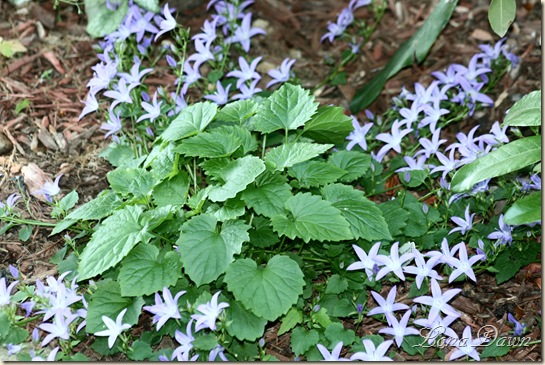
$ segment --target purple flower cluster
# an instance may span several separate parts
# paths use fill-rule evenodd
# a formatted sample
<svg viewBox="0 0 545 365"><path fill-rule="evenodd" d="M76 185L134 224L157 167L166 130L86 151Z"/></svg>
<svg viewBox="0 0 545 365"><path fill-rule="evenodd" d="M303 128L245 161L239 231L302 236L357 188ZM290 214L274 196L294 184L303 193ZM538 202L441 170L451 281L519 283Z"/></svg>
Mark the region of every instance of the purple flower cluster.
<svg viewBox="0 0 545 365"><path fill-rule="evenodd" d="M354 10L361 7L369 5L371 2L371 0L351 0L348 7L344 8L339 14L336 22L329 22L327 26L328 32L323 35L321 39L322 43L326 39L328 39L330 43L333 43L334 39L343 35L346 30L354 21Z"/></svg>

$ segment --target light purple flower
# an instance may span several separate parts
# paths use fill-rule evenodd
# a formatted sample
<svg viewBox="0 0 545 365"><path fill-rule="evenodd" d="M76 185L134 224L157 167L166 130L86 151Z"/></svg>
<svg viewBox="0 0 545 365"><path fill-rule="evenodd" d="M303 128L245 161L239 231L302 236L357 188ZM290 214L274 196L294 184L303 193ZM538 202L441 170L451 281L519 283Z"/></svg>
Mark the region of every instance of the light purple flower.
<svg viewBox="0 0 545 365"><path fill-rule="evenodd" d="M252 29L251 24L252 13L248 12L243 17L242 23L235 30L234 35L227 38L224 40L228 43L240 43L243 48L245 52L249 52L250 46L250 38L256 35L261 34L267 34L263 29L255 27Z"/></svg>
<svg viewBox="0 0 545 365"><path fill-rule="evenodd" d="M143 17L138 7L134 6L135 10L132 13L133 17L129 28L131 32L136 34L136 39L139 44L143 38L145 32L156 34L160 31L151 22L154 16L154 12L146 12Z"/></svg>
<svg viewBox="0 0 545 365"><path fill-rule="evenodd" d="M119 81L115 90L109 90L103 93L104 95L115 100L111 105L110 108L112 111L115 107L115 106L123 102L131 104L133 103L132 99L130 95L130 91L135 88L139 84L132 83L127 87L126 80L122 78Z"/></svg>
<svg viewBox="0 0 545 365"><path fill-rule="evenodd" d="M117 62L110 61L105 63L101 62L90 68L94 70L93 77L86 85L90 89L90 93L94 95L101 90L108 88L110 83L113 79L117 73Z"/></svg>
<svg viewBox="0 0 545 365"><path fill-rule="evenodd" d="M119 73L119 76L131 85L137 86L141 84L141 78L145 75L153 71L153 68L146 68L140 71L141 60L135 56L134 59L134 63L131 68L130 73Z"/></svg>
<svg viewBox="0 0 545 365"><path fill-rule="evenodd" d="M435 99L432 105L428 104L423 105L422 110L426 115L419 123L417 127L420 129L428 125L430 130L433 134L436 130L437 123L442 116L451 112L447 109L440 107L440 99Z"/></svg>
<svg viewBox="0 0 545 365"><path fill-rule="evenodd" d="M146 102L142 102L141 105L147 112L148 113L144 114L137 119L137 123L143 120L149 119L152 124L156 118L161 115L161 106L163 102L162 101L158 102L157 101L157 92L155 92L153 98L152 104Z"/></svg>
<svg viewBox="0 0 545 365"><path fill-rule="evenodd" d="M376 348L374 344L371 340L367 339L363 339L362 342L365 348L366 352L357 352L353 354L350 358L351 361L357 360L366 361L394 361L385 355L393 342L392 340L384 341Z"/></svg>
<svg viewBox="0 0 545 365"><path fill-rule="evenodd" d="M475 348L483 343L490 341L484 337L472 339L471 328L470 326L466 326L463 332L462 338L458 341L455 341L455 345L458 349L451 353L449 360L453 360L463 356L469 356L475 360L480 362L480 357Z"/></svg>
<svg viewBox="0 0 545 365"><path fill-rule="evenodd" d="M60 175L56 177L53 183L46 181L42 187L42 188L38 190L33 192L32 195L43 194L48 202L52 202L52 196L57 196L60 192L59 181L63 174L60 174Z"/></svg>
<svg viewBox="0 0 545 365"><path fill-rule="evenodd" d="M524 332L526 328L526 324L518 322L514 316L510 313L508 313L508 321L514 324L514 336L521 336Z"/></svg>
<svg viewBox="0 0 545 365"><path fill-rule="evenodd" d="M367 145L366 136L369 131L373 125L372 123L366 123L365 125L361 126L355 116L351 115L352 123L354 130L348 135L346 139L350 141L345 149L350 150L357 144L365 151L368 149Z"/></svg>
<svg viewBox="0 0 545 365"><path fill-rule="evenodd" d="M154 314L153 323L157 323L157 331L170 319L182 319L178 309L178 299L187 291L181 291L176 294L174 298L172 296L170 291L167 287L163 287L163 291L164 303L159 293L155 293L155 305L149 306L144 306L143 309Z"/></svg>
<svg viewBox="0 0 545 365"><path fill-rule="evenodd" d="M16 285L17 285L18 281L16 281L12 282L6 289L6 279L7 278L3 277L0 280L0 306L9 305L10 303L11 296L11 292Z"/></svg>
<svg viewBox="0 0 545 365"><path fill-rule="evenodd" d="M394 317L393 313L394 311L410 309L408 305L401 303L395 303L396 295L397 295L396 286L394 285L391 289L387 296L386 300L378 293L371 291L373 297L379 306L369 311L367 315L369 316L379 314L384 314L390 326L393 322Z"/></svg>
<svg viewBox="0 0 545 365"><path fill-rule="evenodd" d="M95 333L95 336L108 336L108 347L111 349L114 345L118 336L125 330L131 328L130 324L122 323L124 315L127 311L127 308L124 308L118 315L115 322L107 316L102 316L102 320L108 329L101 331Z"/></svg>
<svg viewBox="0 0 545 365"><path fill-rule="evenodd" d="M215 360L218 355L223 362L229 361L225 355L224 352L225 348L223 346L217 345L216 347L209 352L208 361L211 362L215 361Z"/></svg>
<svg viewBox="0 0 545 365"><path fill-rule="evenodd" d="M400 321L398 322L396 318L392 316L392 322L391 327L383 328L377 332L382 333L389 334L394 336L395 342L398 347L401 347L404 337L408 335L418 335L420 332L414 328L410 327L407 327L408 321L411 314L411 310L407 310Z"/></svg>
<svg viewBox="0 0 545 365"><path fill-rule="evenodd" d="M173 359L176 357L178 361L182 361L182 359L188 359L190 350L194 347L192 343L195 339L192 333L191 328L194 321L192 318L188 323L186 327L186 334L185 334L178 330L175 331L175 340L181 345L176 348L172 354Z"/></svg>
<svg viewBox="0 0 545 365"><path fill-rule="evenodd" d="M191 65L187 59L184 63L184 78L183 76L184 85L182 86L181 93L182 96L186 94L189 87L192 84L203 77L200 75L197 63L192 66Z"/></svg>
<svg viewBox="0 0 545 365"><path fill-rule="evenodd" d="M407 128L411 128L413 123L419 119L420 112L422 111L422 106L420 105L415 102L413 102L410 108L405 108L407 107L402 108L399 110L399 114L404 118L400 120L400 124L402 125L404 124Z"/></svg>
<svg viewBox="0 0 545 365"><path fill-rule="evenodd" d="M223 310L225 308L229 307L229 303L222 302L218 304L218 298L221 291L216 293L208 303L199 305L196 310L202 314L194 314L190 317L196 320L195 329L196 332L204 328L208 328L215 332L216 328L216 320Z"/></svg>
<svg viewBox="0 0 545 365"><path fill-rule="evenodd" d="M239 89L242 93L236 94L231 98L234 100L240 99L241 100L249 99L250 98L255 94L262 91L262 89L257 87L256 86L259 80L254 80L249 87L245 84L241 85Z"/></svg>
<svg viewBox="0 0 545 365"><path fill-rule="evenodd" d="M481 255L475 255L468 259L467 250L463 241L457 245L459 246L458 255L459 259L453 257L445 258L446 262L456 269L450 274L449 279L449 283L450 283L463 274L470 278L474 281L477 282L475 275L472 269L472 265L483 258Z"/></svg>
<svg viewBox="0 0 545 365"><path fill-rule="evenodd" d="M491 69L487 67L483 67L478 61L482 58L482 54L475 54L471 59L467 67L458 64L454 64L453 67L457 71L459 76L463 76L466 80L473 84L479 82L478 77L487 73L491 72ZM459 77L460 85L461 83L462 77Z"/></svg>
<svg viewBox="0 0 545 365"><path fill-rule="evenodd" d="M512 242L512 227L504 223L503 218L503 214L501 214L498 221L499 230L497 230L494 232L488 235L487 238L492 240L493 239L497 240L496 245L503 244L511 244Z"/></svg>
<svg viewBox="0 0 545 365"><path fill-rule="evenodd" d="M215 59L214 55L210 49L211 44L213 40L210 40L205 43L200 39L196 39L194 42L196 51L197 53L193 54L187 58L187 61L195 61L194 67L198 69L201 64L209 60L213 60Z"/></svg>
<svg viewBox="0 0 545 365"><path fill-rule="evenodd" d="M420 289L424 278L428 277L433 278L437 280L442 280L442 277L432 268L439 263L441 256L438 255L431 257L426 263L423 256L417 249L413 249L413 253L415 260L416 266L407 266L403 268L404 272L416 275L415 281L418 289Z"/></svg>
<svg viewBox="0 0 545 365"><path fill-rule="evenodd" d="M391 130L391 133L382 133L378 134L375 138L387 144L378 151L377 157L380 159L379 162L383 160L382 159L386 154L386 153L392 149L400 154L401 150L401 143L403 138L413 130L409 128L400 132L401 123L397 119L393 123Z"/></svg>
<svg viewBox="0 0 545 365"><path fill-rule="evenodd" d="M226 77L235 77L238 79L236 85L239 89L244 82L248 80L260 80L261 76L255 71L257 64L261 61L262 57L257 57L249 64L243 57L239 57L239 62L240 70L230 71L232 72L227 73Z"/></svg>
<svg viewBox="0 0 545 365"><path fill-rule="evenodd" d="M427 158L425 155L421 155L423 156L419 156L416 160L414 157L408 156L404 156L404 159L408 166L397 169L396 172L400 172L418 170L425 170L427 166L425 163L426 163ZM416 158L416 153L415 156Z"/></svg>
<svg viewBox="0 0 545 365"><path fill-rule="evenodd" d="M441 335L449 337L453 339L458 339L458 336L454 330L449 327L453 321L459 318L455 316L447 316L443 318L439 314L432 322L427 318L414 319L414 324L430 329L430 332L424 337L428 339L428 344L432 344ZM424 336L421 334L423 338Z"/></svg>
<svg viewBox="0 0 545 365"><path fill-rule="evenodd" d="M60 310L55 316L52 323L43 323L37 327L49 333L44 339L41 344L42 347L46 345L55 338L59 337L58 338L66 340L70 340L70 333L69 326L72 321L78 317L75 315L69 315L66 319L64 315Z"/></svg>
<svg viewBox="0 0 545 365"><path fill-rule="evenodd" d="M162 18L161 17L159 22L155 22L158 23L160 30L155 36L154 41L158 41L157 40L161 35L174 29L175 29L177 24L175 19L172 17L171 12L168 7L168 3L165 3L164 10L163 8L163 13L164 19Z"/></svg>
<svg viewBox="0 0 545 365"><path fill-rule="evenodd" d="M506 134L508 126L501 128L499 123L497 120L493 125L491 129L491 134L487 134L481 135L478 139L490 145L497 145L500 143L508 143L509 139Z"/></svg>
<svg viewBox="0 0 545 365"><path fill-rule="evenodd" d="M109 120L101 125L100 129L108 131L108 133L106 133L105 138L109 137L107 136L112 136L112 139L118 143L119 143L119 139L118 138L115 134L116 133L122 129L122 125L119 116L120 112L117 112L116 116L114 114L112 110L113 109L109 109Z"/></svg>
<svg viewBox="0 0 545 365"><path fill-rule="evenodd" d="M399 242L395 242L392 246L389 256L383 255L377 255L374 260L384 265L379 271L376 277L376 280L379 280L387 274L387 273L392 272L403 281L406 279L403 273L402 266L403 264L413 258L413 254L408 252L404 254L400 257L398 250Z"/></svg>
<svg viewBox="0 0 545 365"><path fill-rule="evenodd" d="M229 90L232 85L230 84L225 88L224 88L219 80L216 83L216 90L214 94L211 94L204 96L205 99L210 100L219 105L223 105L227 103L228 102Z"/></svg>
<svg viewBox="0 0 545 365"><path fill-rule="evenodd" d="M454 222L454 223L458 225L458 227L454 228L448 233L449 235L453 233L453 232L460 231L462 235L465 235L467 231L471 230L472 229L473 219L476 213L470 214L469 210L470 206L469 205L466 207L465 214L465 219L463 218L457 217L455 216L450 219Z"/></svg>
<svg viewBox="0 0 545 365"><path fill-rule="evenodd" d="M296 60L295 59L285 58L282 62L279 69L275 69L271 70L267 73L272 79L266 86L268 88L273 85L277 83L286 82L290 79L290 70Z"/></svg>
<svg viewBox="0 0 545 365"><path fill-rule="evenodd" d="M448 303L453 297L462 291L461 289L452 289L448 290L443 293L437 281L432 278L431 281L431 286L432 296L421 296L413 299L413 302L427 305L431 307L429 314L429 321L434 321L438 317L440 312L442 312L447 315L450 315L456 317L460 317L460 314L451 306Z"/></svg>
<svg viewBox="0 0 545 365"><path fill-rule="evenodd" d="M372 280L373 274L373 267L379 263L375 259L378 253L381 243L382 242L376 242L369 251L367 255L363 249L356 245L352 245L360 261L357 261L349 265L346 270L349 271L355 270L364 269L369 279Z"/></svg>
<svg viewBox="0 0 545 365"><path fill-rule="evenodd" d="M217 18L216 18L211 21L209 20L205 20L202 28L201 28L203 32L197 34L192 37L193 40L199 39L203 41L203 42L207 42L215 40L217 36L216 33L216 26L219 19Z"/></svg>
<svg viewBox="0 0 545 365"><path fill-rule="evenodd" d="M85 104L85 106L82 111L78 118L78 122L80 120L86 115L90 113L94 112L99 109L97 108L99 107L98 102L95 96L96 95L91 92L89 92L87 96L85 101L80 101Z"/></svg>
<svg viewBox="0 0 545 365"><path fill-rule="evenodd" d="M451 149L448 158L442 153L438 151L434 154L438 159L442 165L436 167L431 170L430 175L436 172L443 171L442 178L444 179L448 173L454 170L458 167L460 161L455 158L455 150Z"/></svg>
<svg viewBox="0 0 545 365"><path fill-rule="evenodd" d="M321 354L325 362L326 361L349 361L349 359L343 358L339 358L343 346L343 342L342 341L338 343L330 353L326 347L321 344L317 344L317 347Z"/></svg>

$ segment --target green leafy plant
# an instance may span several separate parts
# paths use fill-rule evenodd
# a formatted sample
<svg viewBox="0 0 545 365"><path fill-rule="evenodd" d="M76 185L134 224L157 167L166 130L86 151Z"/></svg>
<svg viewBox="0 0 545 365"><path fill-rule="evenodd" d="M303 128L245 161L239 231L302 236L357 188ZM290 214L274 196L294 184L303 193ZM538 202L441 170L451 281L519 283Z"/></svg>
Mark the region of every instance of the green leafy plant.
<svg viewBox="0 0 545 365"><path fill-rule="evenodd" d="M502 37L506 34L508 29L515 19L516 15L516 0L491 0L488 13L488 18L490 25L492 29L498 36Z"/></svg>

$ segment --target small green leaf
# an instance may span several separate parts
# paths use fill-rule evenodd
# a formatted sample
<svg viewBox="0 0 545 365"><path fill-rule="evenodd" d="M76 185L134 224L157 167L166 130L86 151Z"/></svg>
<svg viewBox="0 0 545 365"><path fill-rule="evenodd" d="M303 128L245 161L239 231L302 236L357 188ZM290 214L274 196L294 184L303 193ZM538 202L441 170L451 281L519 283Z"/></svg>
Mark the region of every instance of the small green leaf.
<svg viewBox="0 0 545 365"><path fill-rule="evenodd" d="M285 235L291 239L298 237L307 242L311 240L326 241L338 241L352 239L353 236L350 230L350 225L337 208L333 207L331 203L309 193L300 193L288 199L285 204L285 208L291 214L274 216L272 219L273 228L281 235Z"/></svg>
<svg viewBox="0 0 545 365"><path fill-rule="evenodd" d="M23 225L19 230L18 236L21 241L26 242L30 237L33 231L33 227L31 226Z"/></svg>
<svg viewBox="0 0 545 365"><path fill-rule="evenodd" d="M22 110L26 108L30 105L30 101L28 99L24 99L22 100L16 104L15 110L15 114L19 114Z"/></svg>
<svg viewBox="0 0 545 365"><path fill-rule="evenodd" d="M263 336L267 321L263 318L258 317L254 314L246 309L237 301L233 301L230 306L227 312L227 316L226 320L229 324L227 331L230 335L242 340L254 341L256 339Z"/></svg>
<svg viewBox="0 0 545 365"><path fill-rule="evenodd" d="M328 279L327 286L325 292L325 294L339 294L345 291L348 287L348 283L346 279L347 278L342 277L338 274L334 274Z"/></svg>
<svg viewBox="0 0 545 365"><path fill-rule="evenodd" d="M128 10L128 0L115 1L118 6L117 10L110 10L106 4L106 0L85 0L85 11L88 17L87 32L94 38L102 37L113 32L118 28L125 16Z"/></svg>
<svg viewBox="0 0 545 365"><path fill-rule="evenodd" d="M519 225L533 223L541 220L542 196L542 191L537 191L516 201L506 212L503 219L505 224L512 225Z"/></svg>
<svg viewBox="0 0 545 365"><path fill-rule="evenodd" d="M293 328L298 324L302 323L303 319L303 317L302 312L295 307L292 307L288 312L283 318L281 321L281 325L278 331L277 336L280 336Z"/></svg>
<svg viewBox="0 0 545 365"><path fill-rule="evenodd" d="M480 356L482 358L486 358L493 357L497 358L508 354L512 348L512 344L518 344L523 342L521 341L517 341L516 337L511 337L499 336L490 343L487 343L483 346L485 347Z"/></svg>
<svg viewBox="0 0 545 365"><path fill-rule="evenodd" d="M240 259L228 266L224 280L227 284L228 289L234 294L235 298L256 315L272 322L288 311L302 293L304 284L303 275L297 263L291 259L285 256L276 255L270 259L265 267L259 266L252 259Z"/></svg>
<svg viewBox="0 0 545 365"><path fill-rule="evenodd" d="M265 133L270 133L279 129L292 130L304 125L311 117L317 109L318 103L314 101L314 96L311 96L308 91L297 85L285 83L269 97L262 102L258 107L257 113L254 117L253 122L256 130Z"/></svg>
<svg viewBox="0 0 545 365"><path fill-rule="evenodd" d="M87 323L84 330L88 333L95 333L99 331L107 329L101 317L106 316L115 321L119 313L126 308L128 309L123 318L123 323L127 323L133 325L137 324L141 313L141 309L144 304L144 300L140 297L133 298L129 297L122 297L120 287L118 283L113 281L108 280L98 284L98 288L93 294L90 301L86 319Z"/></svg>
<svg viewBox="0 0 545 365"><path fill-rule="evenodd" d="M266 154L264 159L267 165L278 171L281 171L298 163L309 160L323 153L334 146L327 143L326 145L304 142L299 142L297 143L283 144L280 146L274 148Z"/></svg>
<svg viewBox="0 0 545 365"><path fill-rule="evenodd" d="M308 351L312 347L316 346L319 341L319 333L313 329L308 331L301 327L298 327L293 330L291 334L291 338L290 342L292 350L295 355L301 355Z"/></svg>
<svg viewBox="0 0 545 365"><path fill-rule="evenodd" d="M210 102L201 102L189 106L183 109L180 113L169 125L165 131L161 134L161 138L166 141L175 141L192 136L204 130L215 117L217 110L217 105Z"/></svg>
<svg viewBox="0 0 545 365"><path fill-rule="evenodd" d="M321 191L324 198L331 203L333 207L337 208L350 225L350 229L355 238L362 238L369 240L392 239L387 223L381 211L375 203L365 198L362 191L354 189L350 186L341 184L331 184L322 188Z"/></svg>
<svg viewBox="0 0 545 365"><path fill-rule="evenodd" d="M88 279L102 273L109 268L114 266L118 263L140 242L147 243L153 236L149 233L147 225L142 226L139 219L142 214L142 208L139 206L128 206L123 209L115 211L111 216L104 220L98 228L93 234L91 239L87 244L80 256L79 271L78 281Z"/></svg>
<svg viewBox="0 0 545 365"><path fill-rule="evenodd" d="M65 211L67 211L73 208L78 201L79 197L78 193L74 190L68 194L64 197L63 197L59 203L60 208Z"/></svg>
<svg viewBox="0 0 545 365"><path fill-rule="evenodd" d="M165 287L174 286L181 275L181 267L179 254L173 251L168 251L163 258L159 259L159 249L155 246L144 244L140 244L131 251L128 256L123 259L118 279L121 289L121 293L123 297L149 295L161 290Z"/></svg>
<svg viewBox="0 0 545 365"><path fill-rule="evenodd" d="M371 155L362 153L363 152L342 150L333 152L329 157L328 162L341 169L345 170L346 174L339 178L339 181L344 182L351 182L363 176L367 171L371 164Z"/></svg>
<svg viewBox="0 0 545 365"><path fill-rule="evenodd" d="M301 187L309 188L310 187L318 187L335 182L342 176L346 174L346 171L326 162L318 161L306 161L292 166L288 171L289 175L295 178L299 181Z"/></svg>
<svg viewBox="0 0 545 365"><path fill-rule="evenodd" d="M215 334L213 333L208 333L206 334L201 336L197 336L192 342L193 347L198 350L207 351L209 352L217 346L218 346L218 341Z"/></svg>
<svg viewBox="0 0 545 365"><path fill-rule="evenodd" d="M186 202L189 189L189 178L186 172L180 172L170 179L166 179L153 188L152 197L153 202L159 207L168 205L183 206Z"/></svg>
<svg viewBox="0 0 545 365"><path fill-rule="evenodd" d="M460 192L469 190L477 183L486 179L503 175L520 169L533 164L541 160L541 136L532 136L510 142L504 145L484 156L464 166L457 171L452 180L451 185L451 190L455 192Z"/></svg>
<svg viewBox="0 0 545 365"><path fill-rule="evenodd" d="M516 0L491 0L491 1L488 13L488 19L490 23L492 29L499 37L503 37L506 34L509 27L514 20L516 16Z"/></svg>
<svg viewBox="0 0 545 365"><path fill-rule="evenodd" d="M119 167L115 170L111 171L106 175L112 189L118 193L124 195L131 194L138 198L145 197L149 195L157 182L158 182L155 177L151 172L141 168L127 168Z"/></svg>
<svg viewBox="0 0 545 365"><path fill-rule="evenodd" d="M292 196L291 187L287 182L288 179L278 173L266 172L258 177L255 181L255 183L247 187L242 193L242 198L246 204L258 214L260 214L270 218L276 215L282 214L284 211L284 203Z"/></svg>
<svg viewBox="0 0 545 365"><path fill-rule="evenodd" d="M135 3L139 6L149 11L156 13L160 12L159 1L160 0L135 0Z"/></svg>
<svg viewBox="0 0 545 365"><path fill-rule="evenodd" d="M152 150L146 158L143 167L147 169L147 168L151 167L151 172L157 180L162 180L167 177L177 172L177 168L176 164L177 162L175 154L175 148L173 144L168 142L164 142L161 144L156 144Z"/></svg>
<svg viewBox="0 0 545 365"><path fill-rule="evenodd" d="M345 329L342 323L335 322L330 324L325 330L324 334L326 338L330 341L330 344L334 345L342 341L344 346L349 346L354 343L358 339L354 331L349 329Z"/></svg>
<svg viewBox="0 0 545 365"><path fill-rule="evenodd" d="M235 197L239 192L244 190L246 186L253 182L265 169L265 165L262 160L254 156L246 156L230 162L218 172L218 177L225 183L222 185L210 185L207 189L209 199L214 202L222 202Z"/></svg>
<svg viewBox="0 0 545 365"><path fill-rule="evenodd" d="M137 361L142 361L150 358L155 354L150 344L144 341L140 340L135 340L131 345L127 354L130 360Z"/></svg>
<svg viewBox="0 0 545 365"><path fill-rule="evenodd" d="M505 117L502 126L515 126L519 127L526 126L541 126L541 90L537 90L526 95L512 106Z"/></svg>
<svg viewBox="0 0 545 365"><path fill-rule="evenodd" d="M316 142L323 143L341 144L345 141L347 136L353 131L352 119L344 114L344 108L332 106L324 106L319 108L309 121L305 125L304 134L315 140Z"/></svg>

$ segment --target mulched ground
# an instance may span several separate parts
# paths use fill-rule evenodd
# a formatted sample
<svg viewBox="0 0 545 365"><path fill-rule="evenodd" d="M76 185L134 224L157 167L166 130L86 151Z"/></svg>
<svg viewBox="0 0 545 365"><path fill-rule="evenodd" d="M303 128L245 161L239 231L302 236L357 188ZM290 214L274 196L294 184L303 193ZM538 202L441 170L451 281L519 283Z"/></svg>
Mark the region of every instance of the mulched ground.
<svg viewBox="0 0 545 365"><path fill-rule="evenodd" d="M60 9L54 10L51 2L33 2L33 6L17 10L5 1L0 0L0 37L19 40L29 50L11 59L0 57L0 174L0 200L17 191L23 167L33 162L51 177L63 172L60 186L65 194L74 189L79 193L81 203L89 201L107 186L105 174L112 168L97 155L107 144L99 127L102 122L92 115L77 121L87 89L85 85L92 75L90 67L98 61L92 49L94 43L85 32L85 19L73 7L61 5ZM324 60L327 56L338 57L344 46L319 43L328 21L334 21L337 14L348 2L333 0L258 0L252 8L268 35L253 42L252 54L264 56L263 68L268 63L275 67L287 56L298 59L293 69L305 87L312 88L325 78L329 69ZM541 309L541 265L535 264L523 269L510 281L497 286L493 276L479 275L479 286L468 282L452 305L465 315L454 331L460 333L466 324L476 330L487 323L501 329L507 321L507 311L523 315L521 321L534 328L529 337L539 341L541 334L535 319ZM416 81L427 85L431 80L430 72L444 68L454 62L466 64L481 44L495 42L487 21L488 1L478 0L467 1L461 0L452 18L423 63L402 71L387 83L385 90L370 109L379 114L390 108L392 97L398 95L403 85L411 89ZM414 33L430 13L432 1L401 1L389 0L389 9L376 32L363 50L357 62L347 67L348 85L323 88L317 99L323 104L336 104L346 108L355 91L367 82L387 63L398 47ZM523 95L541 87L541 4L536 0L518 2L517 20L510 30L508 43L521 58L521 65L502 80L493 98L498 106L476 116L483 132ZM50 257L64 245L61 236L48 237L50 228L35 228L30 240L22 243L14 232L0 237L0 270L10 264L18 265L29 282L57 273L55 266L49 263ZM178 0L178 22L197 30L207 16L205 2ZM281 360L294 360L289 345L289 334L277 337L278 324L267 329L265 339L269 345L267 351ZM504 360L541 360L541 345L534 345L513 350ZM36 219L50 221L50 207L32 198L29 205ZM452 137L460 130L467 132L477 121L469 120L449 128ZM370 319L357 328L359 336L377 332ZM164 70L158 69L149 81L158 85L164 82ZM24 99L30 100L30 106L16 115L15 106ZM400 352L396 360L422 360ZM406 297L409 288L399 287L398 298ZM366 8L356 14L368 16Z"/></svg>

